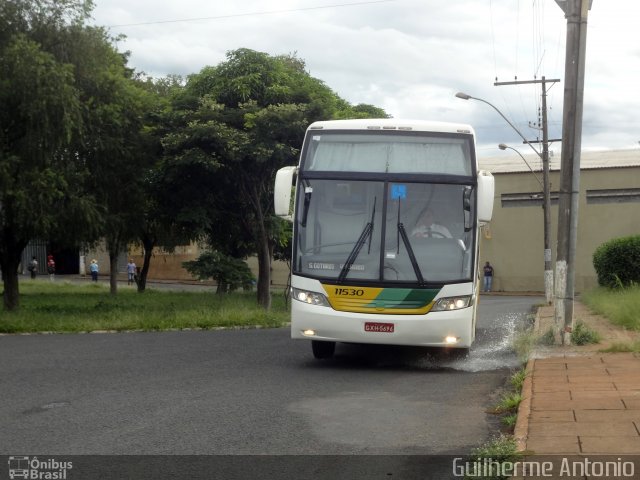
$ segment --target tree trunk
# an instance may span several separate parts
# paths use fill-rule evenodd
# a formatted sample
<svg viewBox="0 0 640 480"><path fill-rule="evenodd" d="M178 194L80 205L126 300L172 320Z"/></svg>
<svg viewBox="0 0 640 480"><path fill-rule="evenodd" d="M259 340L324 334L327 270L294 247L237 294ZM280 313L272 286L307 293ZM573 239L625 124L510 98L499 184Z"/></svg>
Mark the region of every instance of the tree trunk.
<svg viewBox="0 0 640 480"><path fill-rule="evenodd" d="M0 267L2 270L2 275L4 290L3 296L4 308L9 311L17 311L19 308L19 291L18 270L19 262L8 260L10 261L2 261Z"/></svg>
<svg viewBox="0 0 640 480"><path fill-rule="evenodd" d="M269 250L269 242L265 231L258 246L258 271L257 294L257 298L258 304L266 310L269 310L271 306L271 295L270 291L271 275L271 264Z"/></svg>
<svg viewBox="0 0 640 480"><path fill-rule="evenodd" d="M253 207L254 211L256 227L255 232L255 242L258 259L257 304L266 310L270 310L271 304L271 294L270 290L271 276L271 254L269 237L269 233L267 228L265 210L262 205L260 192L256 185L245 189Z"/></svg>
<svg viewBox="0 0 640 480"><path fill-rule="evenodd" d="M119 255L123 248L123 243L120 241L121 235L115 231L106 239L106 247L108 252L109 258L110 271L109 275L110 279L110 293L113 295L117 295L118 288L117 281L117 277L118 273L117 268L117 263Z"/></svg>
<svg viewBox="0 0 640 480"><path fill-rule="evenodd" d="M143 265L139 276L137 285L139 294L145 292L147 278L150 266L151 256L152 258L153 249L155 246L155 241L148 238L143 238L142 241L143 245L144 253Z"/></svg>
<svg viewBox="0 0 640 480"><path fill-rule="evenodd" d="M228 284L221 280L218 280L216 290L216 294L226 294L228 290Z"/></svg>
<svg viewBox="0 0 640 480"><path fill-rule="evenodd" d="M118 290L117 279L118 272L117 271L117 262L119 254L118 249L114 249L117 251L113 251L110 248L109 252L110 274L110 292L112 295L116 295Z"/></svg>
<svg viewBox="0 0 640 480"><path fill-rule="evenodd" d="M19 288L18 269L21 259L22 253L28 242L15 242L8 239L6 237L2 240L4 244L0 250L0 269L2 272L2 278L4 291L3 294L3 301L4 309L8 311L17 311L19 308Z"/></svg>

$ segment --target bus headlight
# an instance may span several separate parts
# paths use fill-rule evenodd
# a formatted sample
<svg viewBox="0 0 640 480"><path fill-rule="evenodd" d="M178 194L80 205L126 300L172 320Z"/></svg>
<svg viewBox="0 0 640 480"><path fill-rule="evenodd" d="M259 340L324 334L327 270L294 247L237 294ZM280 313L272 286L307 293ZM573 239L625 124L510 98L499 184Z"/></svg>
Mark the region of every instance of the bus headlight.
<svg viewBox="0 0 640 480"><path fill-rule="evenodd" d="M471 297L469 294L468 296L448 297L438 299L430 311L447 311L460 309L469 307L471 304Z"/></svg>
<svg viewBox="0 0 640 480"><path fill-rule="evenodd" d="M327 299L324 295L320 293L297 289L298 288L292 288L292 296L294 299L307 304L322 306L330 306Z"/></svg>

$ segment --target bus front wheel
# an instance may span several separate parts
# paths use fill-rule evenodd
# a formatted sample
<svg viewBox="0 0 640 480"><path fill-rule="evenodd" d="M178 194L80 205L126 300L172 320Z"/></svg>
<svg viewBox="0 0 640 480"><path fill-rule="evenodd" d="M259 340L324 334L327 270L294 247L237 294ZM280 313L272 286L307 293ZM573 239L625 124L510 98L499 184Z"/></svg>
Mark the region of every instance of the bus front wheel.
<svg viewBox="0 0 640 480"><path fill-rule="evenodd" d="M313 354L316 359L323 359L330 358L334 355L336 342L332 342L318 341L312 340L312 348Z"/></svg>

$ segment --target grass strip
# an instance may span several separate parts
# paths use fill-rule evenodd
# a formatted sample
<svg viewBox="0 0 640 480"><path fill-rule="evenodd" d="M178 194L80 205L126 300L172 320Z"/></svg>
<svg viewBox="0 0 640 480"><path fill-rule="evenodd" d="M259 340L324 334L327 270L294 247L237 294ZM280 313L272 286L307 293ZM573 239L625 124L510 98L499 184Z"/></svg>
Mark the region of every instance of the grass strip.
<svg viewBox="0 0 640 480"><path fill-rule="evenodd" d="M640 286L635 285L621 289L609 289L601 287L589 291L582 294L581 299L589 308L598 314L605 316L614 324L630 330L640 330Z"/></svg>
<svg viewBox="0 0 640 480"><path fill-rule="evenodd" d="M120 288L117 295L111 295L108 286L97 284L81 285L61 282L50 284L42 282L26 282L20 286L20 309L16 312L1 311L0 333L63 332L116 331L134 330L151 331L178 329L210 329L228 327L281 327L289 321L289 311L281 294L273 294L271 311L266 311L258 306L254 293L237 293L218 295L212 292L181 292L149 289L141 295L133 288Z"/></svg>

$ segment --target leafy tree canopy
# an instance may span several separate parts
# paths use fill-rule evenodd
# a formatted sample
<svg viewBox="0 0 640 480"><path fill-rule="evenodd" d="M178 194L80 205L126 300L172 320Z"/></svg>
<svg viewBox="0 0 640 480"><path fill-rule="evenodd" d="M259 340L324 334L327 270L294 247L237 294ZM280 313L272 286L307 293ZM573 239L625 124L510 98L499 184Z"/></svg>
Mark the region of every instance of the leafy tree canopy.
<svg viewBox="0 0 640 480"><path fill-rule="evenodd" d="M166 172L171 173L176 193L187 202L169 201L192 214L201 212L191 219L204 225L210 242L218 251L230 255L257 253L259 263L258 302L269 308L270 260L276 244L281 243L282 227L273 219L272 186L275 172L283 166L296 164L306 127L313 121L324 119L373 116L386 116L383 110L370 106L352 107L319 80L309 75L302 60L293 55L272 56L246 48L228 52L226 61L214 67L208 67L189 77L184 90L175 100L174 107L182 121L163 141L166 151Z"/></svg>
<svg viewBox="0 0 640 480"><path fill-rule="evenodd" d="M65 243L76 243L97 237L109 208L92 181L114 157L121 158L136 141L137 116L144 107L130 79L131 71L126 68L126 57L116 52L103 28L85 27L84 23L93 5L91 1L67 0L6 0L0 4L0 105L0 211L0 267L3 273L5 308L13 309L18 307L17 270L21 254L29 239L40 238Z"/></svg>

